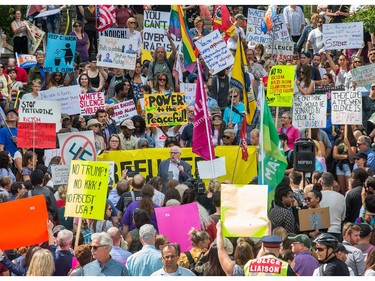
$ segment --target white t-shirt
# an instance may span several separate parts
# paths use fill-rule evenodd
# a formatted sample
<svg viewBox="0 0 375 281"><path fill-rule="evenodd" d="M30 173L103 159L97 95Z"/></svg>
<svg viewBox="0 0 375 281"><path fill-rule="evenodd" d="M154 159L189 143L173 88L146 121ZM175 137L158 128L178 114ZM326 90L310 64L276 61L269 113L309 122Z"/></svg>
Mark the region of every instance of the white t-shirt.
<svg viewBox="0 0 375 281"><path fill-rule="evenodd" d="M164 148L165 142L165 141L167 138L166 134L167 135L171 137L175 136L174 129L174 127L169 128L167 132L165 133L159 128L157 126L155 134L153 134L154 141L155 145L155 148Z"/></svg>
<svg viewBox="0 0 375 281"><path fill-rule="evenodd" d="M247 38L245 36L244 30L240 27L238 27L234 26L236 34L239 35L240 33L240 36L238 36L238 40L236 42L231 36L228 40L227 43L229 49L232 50L236 50L238 42L240 39L239 37L243 38Z"/></svg>

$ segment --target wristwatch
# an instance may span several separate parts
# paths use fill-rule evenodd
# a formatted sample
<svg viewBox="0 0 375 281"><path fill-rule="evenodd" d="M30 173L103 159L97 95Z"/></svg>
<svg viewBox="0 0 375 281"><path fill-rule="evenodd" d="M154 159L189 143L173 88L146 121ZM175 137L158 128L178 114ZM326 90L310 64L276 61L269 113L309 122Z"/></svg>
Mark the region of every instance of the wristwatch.
<svg viewBox="0 0 375 281"><path fill-rule="evenodd" d="M4 260L5 256L4 253L1 257L0 255L0 262Z"/></svg>

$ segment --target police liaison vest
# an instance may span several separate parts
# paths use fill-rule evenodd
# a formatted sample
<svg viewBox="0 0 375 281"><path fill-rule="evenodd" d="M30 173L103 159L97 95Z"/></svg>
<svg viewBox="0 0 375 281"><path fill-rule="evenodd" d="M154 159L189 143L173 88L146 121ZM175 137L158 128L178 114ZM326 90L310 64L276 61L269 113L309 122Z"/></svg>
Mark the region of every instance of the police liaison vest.
<svg viewBox="0 0 375 281"><path fill-rule="evenodd" d="M248 261L244 267L244 275L247 276L287 276L288 267L288 263L270 254L264 256L257 259L253 259Z"/></svg>

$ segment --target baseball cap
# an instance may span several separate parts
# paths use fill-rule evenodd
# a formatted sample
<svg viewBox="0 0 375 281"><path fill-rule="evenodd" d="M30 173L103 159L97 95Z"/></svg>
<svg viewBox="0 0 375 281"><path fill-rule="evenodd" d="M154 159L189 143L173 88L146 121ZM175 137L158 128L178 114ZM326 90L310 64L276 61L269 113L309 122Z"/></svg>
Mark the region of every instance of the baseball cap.
<svg viewBox="0 0 375 281"><path fill-rule="evenodd" d="M265 235L267 236L263 236L260 240L263 244L264 247L271 248L279 248L281 243L282 243L282 238L280 236L272 235Z"/></svg>
<svg viewBox="0 0 375 281"><path fill-rule="evenodd" d="M305 234L300 234L298 235L297 235L293 237L288 237L289 240L293 242L296 242L301 243L308 248L312 247L311 246L311 239Z"/></svg>
<svg viewBox="0 0 375 281"><path fill-rule="evenodd" d="M360 237L365 237L369 235L373 230L373 229L369 224L365 223L361 223L357 225L359 226L361 230L360 231Z"/></svg>
<svg viewBox="0 0 375 281"><path fill-rule="evenodd" d="M240 19L245 20L246 19L243 14L237 14L236 16L235 14L235 19Z"/></svg>
<svg viewBox="0 0 375 281"><path fill-rule="evenodd" d="M9 114L7 113L14 112L18 117L18 111L17 110L13 108L14 109L9 109L6 113L7 116Z"/></svg>
<svg viewBox="0 0 375 281"><path fill-rule="evenodd" d="M342 252L346 253L347 254L348 252L343 244L339 243L335 250L334 251L335 253Z"/></svg>
<svg viewBox="0 0 375 281"><path fill-rule="evenodd" d="M68 114L64 113L61 114L61 118L62 120L69 119L70 119L70 116Z"/></svg>
<svg viewBox="0 0 375 281"><path fill-rule="evenodd" d="M358 152L353 158L354 159L363 159L367 160L368 156L367 154L362 152Z"/></svg>
<svg viewBox="0 0 375 281"><path fill-rule="evenodd" d="M54 236L56 236L58 233L59 232L62 230L67 229L62 225L58 225L54 227L52 231Z"/></svg>
<svg viewBox="0 0 375 281"><path fill-rule="evenodd" d="M133 121L129 119L128 119L124 121L123 121L120 126L121 127L127 127L129 129L135 129Z"/></svg>
<svg viewBox="0 0 375 281"><path fill-rule="evenodd" d="M140 238L142 238L144 240L149 240L156 236L156 230L153 225L149 224L145 224L140 228L139 233Z"/></svg>

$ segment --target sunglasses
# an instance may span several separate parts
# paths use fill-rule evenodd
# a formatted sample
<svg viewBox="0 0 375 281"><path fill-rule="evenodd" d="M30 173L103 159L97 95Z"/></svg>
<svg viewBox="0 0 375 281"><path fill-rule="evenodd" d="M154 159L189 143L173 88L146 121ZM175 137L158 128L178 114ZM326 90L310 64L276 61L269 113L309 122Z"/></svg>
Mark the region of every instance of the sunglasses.
<svg viewBox="0 0 375 281"><path fill-rule="evenodd" d="M224 134L223 139L230 139L230 136L225 135Z"/></svg>
<svg viewBox="0 0 375 281"><path fill-rule="evenodd" d="M354 63L361 63L361 61L354 61Z"/></svg>
<svg viewBox="0 0 375 281"><path fill-rule="evenodd" d="M131 24L135 24L137 22L128 22Z"/></svg>
<svg viewBox="0 0 375 281"><path fill-rule="evenodd" d="M94 246L90 245L89 248L90 250L94 249L92 250L97 250L98 248L107 246L108 245L104 245Z"/></svg>
<svg viewBox="0 0 375 281"><path fill-rule="evenodd" d="M74 27L81 27L81 25L74 25Z"/></svg>
<svg viewBox="0 0 375 281"><path fill-rule="evenodd" d="M160 81L166 81L166 79L162 78L157 79Z"/></svg>
<svg viewBox="0 0 375 281"><path fill-rule="evenodd" d="M304 74L304 71L299 71L300 74Z"/></svg>
<svg viewBox="0 0 375 281"><path fill-rule="evenodd" d="M322 24L326 23L323 21L318 21L318 23Z"/></svg>
<svg viewBox="0 0 375 281"><path fill-rule="evenodd" d="M315 251L322 252L327 249L325 248L321 248L317 247L316 246Z"/></svg>
<svg viewBox="0 0 375 281"><path fill-rule="evenodd" d="M371 90L375 90L375 86L373 86L372 85Z"/></svg>
<svg viewBox="0 0 375 281"><path fill-rule="evenodd" d="M230 98L235 98L239 96L237 95L233 95L235 96L230 96Z"/></svg>

